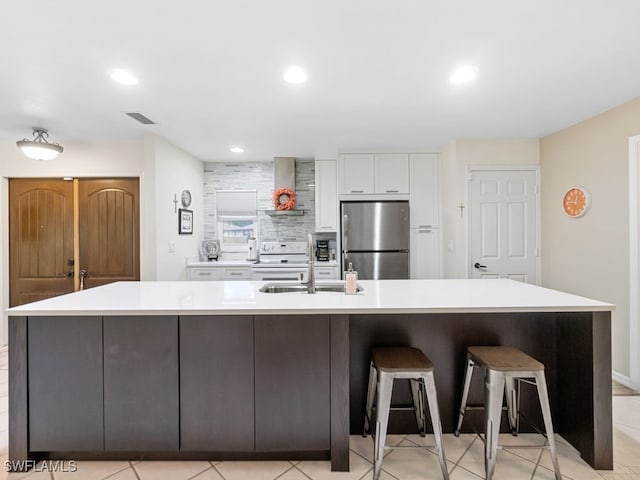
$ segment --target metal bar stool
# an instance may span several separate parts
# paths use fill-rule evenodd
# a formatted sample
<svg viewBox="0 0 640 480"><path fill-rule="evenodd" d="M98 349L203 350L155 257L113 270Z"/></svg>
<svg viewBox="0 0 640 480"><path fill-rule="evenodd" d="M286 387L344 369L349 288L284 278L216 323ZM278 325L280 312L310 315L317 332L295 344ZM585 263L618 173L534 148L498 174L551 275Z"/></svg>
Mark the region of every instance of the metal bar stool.
<svg viewBox="0 0 640 480"><path fill-rule="evenodd" d="M426 435L426 400L428 404L435 441L435 447L425 447L435 450L438 455L443 478L449 480L442 440L442 430L438 407L436 390L433 371L434 367L430 359L419 349L408 347L382 347L372 349L364 429L363 436L370 432L370 426L374 419L373 415L375 402L375 431L371 432L374 440L374 464L373 479L378 480L381 472L384 453L385 449L400 448L425 448L423 447L391 447L385 445L389 414L390 410L397 410L402 408L391 407L391 398L394 379L410 379L411 390L417 425L422 436Z"/></svg>
<svg viewBox="0 0 640 480"><path fill-rule="evenodd" d="M558 463L546 383L543 364L516 348L499 346L495 347L472 346L467 348L467 363L462 398L455 435L459 435L465 412L468 408L467 403L468 394L473 368L485 368L485 468L486 480L490 480L494 474L503 402L503 389L505 393L509 423L512 434L516 435L519 428L519 418L520 382L536 385L543 417L548 444L541 447L550 449L556 480L562 480ZM518 448L511 444L508 448Z"/></svg>

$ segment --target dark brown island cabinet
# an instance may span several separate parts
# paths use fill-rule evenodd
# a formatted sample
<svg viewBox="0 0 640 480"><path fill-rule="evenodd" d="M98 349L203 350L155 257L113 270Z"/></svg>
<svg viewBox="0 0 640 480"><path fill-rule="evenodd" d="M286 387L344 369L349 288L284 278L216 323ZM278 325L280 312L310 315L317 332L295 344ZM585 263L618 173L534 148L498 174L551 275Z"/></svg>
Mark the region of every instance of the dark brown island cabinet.
<svg viewBox="0 0 640 480"><path fill-rule="evenodd" d="M611 380L611 305L563 294L544 307L538 304L550 294L527 289L524 293L543 295L523 306L435 307L418 298L406 307L384 306L396 293L396 283L362 282L366 291L376 298L311 295L290 298L300 306L284 309L258 293L259 284L246 281L247 307L238 307L237 293L231 308L226 308L210 282L186 282L164 285L160 282L114 284L85 291L82 308L74 309L75 294L10 309L9 460L17 467L20 461L45 459L330 459L332 471L349 470L349 434L361 434L370 349L374 346L408 345L423 349L433 361L444 433L454 431L467 345L514 345L545 363L551 407L557 432L570 442L595 469L612 469ZM179 309L126 305L127 293L134 289L132 298L143 298L145 288L184 296L187 288L192 299L213 297L212 303ZM118 313L86 307L93 295L101 306L106 295L124 299ZM390 420L389 433L415 430L413 418L400 412ZM524 394L522 408L526 416L535 420L540 416L535 398ZM482 399L482 380L476 376L470 395L471 402ZM433 290L435 284L409 283L401 287L405 293L428 286ZM399 385L398 401L410 399L409 386ZM516 293L525 287L496 283L496 288L516 289ZM464 288L481 288L472 282Z"/></svg>
<svg viewBox="0 0 640 480"><path fill-rule="evenodd" d="M30 452L220 452L301 452L330 450L330 337L328 314L309 316L197 316L31 317L26 320L28 333L29 445Z"/></svg>

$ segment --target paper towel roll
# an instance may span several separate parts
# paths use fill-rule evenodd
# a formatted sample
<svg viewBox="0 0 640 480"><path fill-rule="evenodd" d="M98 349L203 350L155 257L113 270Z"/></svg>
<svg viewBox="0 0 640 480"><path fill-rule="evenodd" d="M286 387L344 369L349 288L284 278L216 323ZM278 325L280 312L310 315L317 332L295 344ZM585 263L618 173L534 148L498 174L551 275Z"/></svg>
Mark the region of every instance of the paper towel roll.
<svg viewBox="0 0 640 480"><path fill-rule="evenodd" d="M258 258L257 242L256 238L252 237L251 236L248 240L248 246L249 252L248 259L251 261L256 261Z"/></svg>

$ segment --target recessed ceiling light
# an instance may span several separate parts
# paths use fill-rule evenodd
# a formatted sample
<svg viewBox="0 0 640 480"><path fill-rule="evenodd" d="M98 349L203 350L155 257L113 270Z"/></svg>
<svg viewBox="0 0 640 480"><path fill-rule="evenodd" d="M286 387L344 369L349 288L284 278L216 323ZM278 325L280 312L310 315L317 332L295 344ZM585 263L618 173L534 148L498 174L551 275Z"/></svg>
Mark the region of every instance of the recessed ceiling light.
<svg viewBox="0 0 640 480"><path fill-rule="evenodd" d="M450 77L450 82L454 84L462 84L470 82L474 80L477 76L478 68L471 65L467 65L456 69Z"/></svg>
<svg viewBox="0 0 640 480"><path fill-rule="evenodd" d="M112 69L110 73L111 78L118 83L125 85L137 85L139 82L138 78L134 76L131 72L123 69Z"/></svg>
<svg viewBox="0 0 640 480"><path fill-rule="evenodd" d="M230 150L233 153L243 153L244 151L244 149L242 147L234 146L235 147L231 147Z"/></svg>
<svg viewBox="0 0 640 480"><path fill-rule="evenodd" d="M294 84L306 82L307 78L307 74L301 67L297 66L291 66L284 73L283 77L286 82Z"/></svg>

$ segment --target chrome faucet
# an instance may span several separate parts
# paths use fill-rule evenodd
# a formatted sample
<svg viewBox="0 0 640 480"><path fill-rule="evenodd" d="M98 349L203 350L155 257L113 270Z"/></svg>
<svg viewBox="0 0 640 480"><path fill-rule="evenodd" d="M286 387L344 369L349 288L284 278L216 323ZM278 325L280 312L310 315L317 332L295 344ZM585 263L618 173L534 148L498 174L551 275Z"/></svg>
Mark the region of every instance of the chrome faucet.
<svg viewBox="0 0 640 480"><path fill-rule="evenodd" d="M310 232L307 236L307 254L309 258L308 263L308 271L307 275L308 277L306 282L301 283L307 287L307 293L312 294L316 293L315 283L314 260L313 238Z"/></svg>

